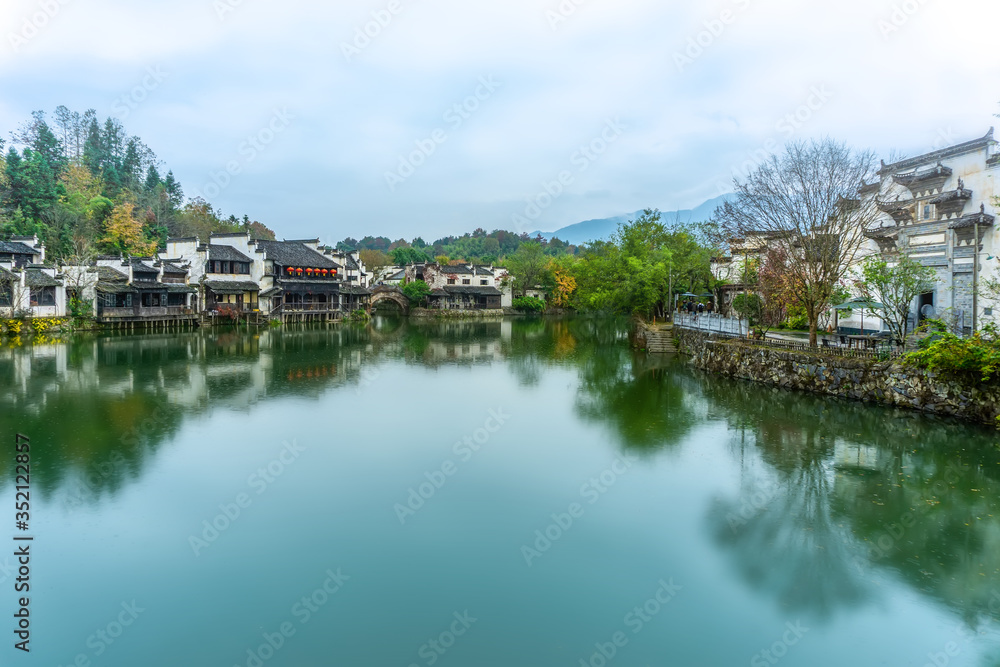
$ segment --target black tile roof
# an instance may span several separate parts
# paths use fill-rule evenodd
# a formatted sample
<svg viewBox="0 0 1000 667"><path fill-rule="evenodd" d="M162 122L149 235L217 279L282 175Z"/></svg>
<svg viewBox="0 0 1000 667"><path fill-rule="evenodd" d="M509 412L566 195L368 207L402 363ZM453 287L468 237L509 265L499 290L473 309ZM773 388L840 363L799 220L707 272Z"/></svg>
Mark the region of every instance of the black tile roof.
<svg viewBox="0 0 1000 667"><path fill-rule="evenodd" d="M111 267L105 266L97 266L98 282L116 283L120 282L125 284L128 280L128 276L125 274Z"/></svg>
<svg viewBox="0 0 1000 667"><path fill-rule="evenodd" d="M464 265L450 265L448 266L443 266L439 267L440 272L444 274L463 274L474 275L475 271Z"/></svg>
<svg viewBox="0 0 1000 667"><path fill-rule="evenodd" d="M164 274L183 275L187 275L188 270L169 262L165 261L163 263L163 270Z"/></svg>
<svg viewBox="0 0 1000 667"><path fill-rule="evenodd" d="M62 284L61 282L40 270L34 269L29 269L26 274L25 282L28 287L41 287L58 286Z"/></svg>
<svg viewBox="0 0 1000 667"><path fill-rule="evenodd" d="M372 290L362 287L349 285L341 286L341 293L346 294L363 296L372 294Z"/></svg>
<svg viewBox="0 0 1000 667"><path fill-rule="evenodd" d="M335 269L340 268L333 260L299 242L289 241L274 241L258 240L256 243L258 248L263 249L266 258L284 267L319 268Z"/></svg>
<svg viewBox="0 0 1000 667"><path fill-rule="evenodd" d="M0 253L23 254L30 255L39 254L37 251L23 243L19 242L0 241Z"/></svg>
<svg viewBox="0 0 1000 667"><path fill-rule="evenodd" d="M204 284L206 288L218 294L238 294L246 292L259 292L259 285L251 281L205 281Z"/></svg>
<svg viewBox="0 0 1000 667"><path fill-rule="evenodd" d="M986 148L994 142L994 128L991 127L988 133L983 137L942 149L889 164L882 163L878 174L883 175L905 170L929 163L934 163L940 160Z"/></svg>
<svg viewBox="0 0 1000 667"><path fill-rule="evenodd" d="M112 294L135 293L138 291L126 283L118 282L114 282L98 281L95 287L96 291L107 294Z"/></svg>
<svg viewBox="0 0 1000 667"><path fill-rule="evenodd" d="M988 227L993 226L995 220L994 216L985 213L984 204L979 212L964 216L954 221L949 225L949 229L959 229L972 227L977 223L982 227Z"/></svg>
<svg viewBox="0 0 1000 667"><path fill-rule="evenodd" d="M501 291L495 287L481 286L466 286L448 285L443 288L446 293L453 294L470 294L484 296L498 296L503 295Z"/></svg>
<svg viewBox="0 0 1000 667"><path fill-rule="evenodd" d="M233 247L227 245L211 244L208 246L209 256L209 260L228 261L235 261L239 262L252 263L252 259Z"/></svg>

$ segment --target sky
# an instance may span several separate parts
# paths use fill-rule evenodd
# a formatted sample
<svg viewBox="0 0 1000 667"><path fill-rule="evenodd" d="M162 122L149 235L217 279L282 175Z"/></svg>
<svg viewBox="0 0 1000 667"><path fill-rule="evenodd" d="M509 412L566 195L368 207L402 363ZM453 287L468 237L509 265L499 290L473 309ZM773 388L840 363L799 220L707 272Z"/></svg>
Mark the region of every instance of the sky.
<svg viewBox="0 0 1000 667"><path fill-rule="evenodd" d="M886 156L914 155L984 135L1000 110L1000 58L996 57L1000 11L997 0L726 0L696 3L661 0L355 0L351 2L294 0L4 0L0 5L0 127L5 137L35 110L51 111L58 105L118 118L172 169L189 196L202 195L222 211L261 220L284 238L320 238L326 243L370 234L429 240L478 228L532 232L651 207L667 210L690 208L730 190L733 177L789 140L830 137Z"/></svg>

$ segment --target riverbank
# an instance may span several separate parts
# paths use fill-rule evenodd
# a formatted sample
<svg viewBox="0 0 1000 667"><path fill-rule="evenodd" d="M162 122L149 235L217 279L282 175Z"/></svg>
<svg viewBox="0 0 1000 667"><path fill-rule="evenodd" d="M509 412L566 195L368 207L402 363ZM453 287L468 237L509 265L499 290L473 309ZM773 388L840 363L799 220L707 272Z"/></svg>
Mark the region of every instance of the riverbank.
<svg viewBox="0 0 1000 667"><path fill-rule="evenodd" d="M960 383L933 372L908 366L892 361L834 356L815 351L788 350L747 344L737 339L718 338L702 332L679 328L674 330L679 351L687 356L693 366L704 371L782 388L800 390L859 401L907 408L933 414L959 418L1000 427L1000 387Z"/></svg>

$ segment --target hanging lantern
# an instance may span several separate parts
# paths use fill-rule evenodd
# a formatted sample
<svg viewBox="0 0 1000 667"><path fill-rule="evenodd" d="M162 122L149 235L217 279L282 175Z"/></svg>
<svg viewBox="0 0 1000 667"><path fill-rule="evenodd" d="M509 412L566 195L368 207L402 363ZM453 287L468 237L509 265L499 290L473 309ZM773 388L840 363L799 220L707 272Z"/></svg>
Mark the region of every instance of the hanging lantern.
<svg viewBox="0 0 1000 667"><path fill-rule="evenodd" d="M322 268L322 273L324 277L328 275L329 274L329 270L324 268L323 270Z"/></svg>
<svg viewBox="0 0 1000 667"><path fill-rule="evenodd" d="M287 273L291 275L292 274L294 273L294 268L292 267L288 267L287 269Z"/></svg>
<svg viewBox="0 0 1000 667"><path fill-rule="evenodd" d="M303 269L301 268L297 268L296 271L297 275L300 276L302 275L303 271Z"/></svg>
<svg viewBox="0 0 1000 667"><path fill-rule="evenodd" d="M308 268L305 270L307 275L311 277L313 273L313 269L312 268Z"/></svg>

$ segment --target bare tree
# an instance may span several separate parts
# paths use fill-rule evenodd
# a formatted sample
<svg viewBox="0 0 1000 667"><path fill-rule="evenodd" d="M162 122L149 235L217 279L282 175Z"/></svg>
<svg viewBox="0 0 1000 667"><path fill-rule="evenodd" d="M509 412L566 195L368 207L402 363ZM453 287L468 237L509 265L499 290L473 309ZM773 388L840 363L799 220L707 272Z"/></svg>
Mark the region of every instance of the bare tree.
<svg viewBox="0 0 1000 667"><path fill-rule="evenodd" d="M735 199L724 204L716 210L713 222L730 238L757 238L772 248L781 250L786 257L790 296L805 309L809 321L811 345L816 346L819 317L829 306L838 284L854 261L865 240L864 231L880 214L873 198L860 198L859 188L875 178L876 155L868 151L855 151L830 139L818 141L790 143L782 154L771 156L744 179L734 178Z"/></svg>
<svg viewBox="0 0 1000 667"><path fill-rule="evenodd" d="M12 264L5 267L0 265L0 316L5 316L13 318L23 317L29 314L31 310L24 308L24 303L28 301L29 289L22 281L20 272L14 270Z"/></svg>
<svg viewBox="0 0 1000 667"><path fill-rule="evenodd" d="M93 311L93 301L85 298L97 283L98 274L95 264L97 253L89 238L82 236L76 236L73 240L71 253L65 260L63 271L67 295L67 307L73 316L91 315Z"/></svg>

